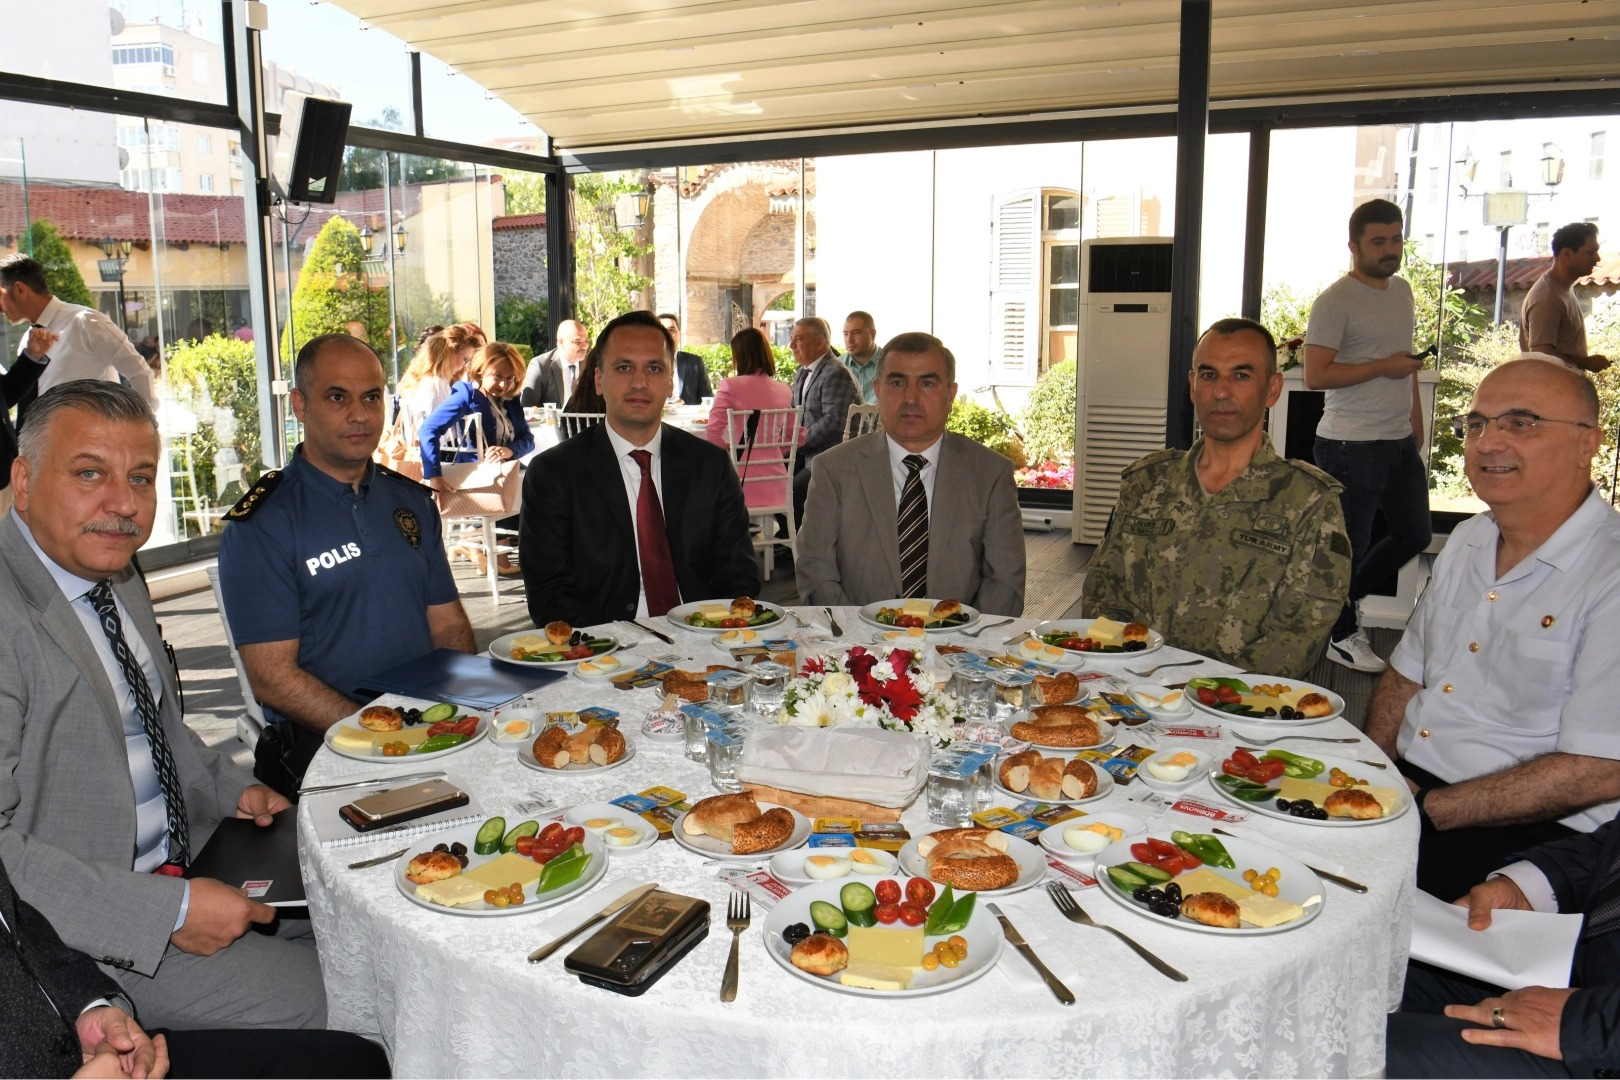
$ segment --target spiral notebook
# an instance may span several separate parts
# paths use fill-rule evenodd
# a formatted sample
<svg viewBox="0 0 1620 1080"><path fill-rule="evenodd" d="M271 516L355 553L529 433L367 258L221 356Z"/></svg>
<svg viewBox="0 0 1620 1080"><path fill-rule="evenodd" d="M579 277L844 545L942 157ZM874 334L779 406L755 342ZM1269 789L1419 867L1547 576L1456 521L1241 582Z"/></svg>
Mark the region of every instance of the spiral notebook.
<svg viewBox="0 0 1620 1080"><path fill-rule="evenodd" d="M356 830L338 814L341 807L359 798L382 793L392 789L391 784L378 784L304 796L301 801L310 807L311 818L317 839L323 848L341 848L368 844L378 840L399 840L444 831L464 825L481 822L486 816L476 795L452 775L445 779L469 795L468 804L394 826L363 833Z"/></svg>

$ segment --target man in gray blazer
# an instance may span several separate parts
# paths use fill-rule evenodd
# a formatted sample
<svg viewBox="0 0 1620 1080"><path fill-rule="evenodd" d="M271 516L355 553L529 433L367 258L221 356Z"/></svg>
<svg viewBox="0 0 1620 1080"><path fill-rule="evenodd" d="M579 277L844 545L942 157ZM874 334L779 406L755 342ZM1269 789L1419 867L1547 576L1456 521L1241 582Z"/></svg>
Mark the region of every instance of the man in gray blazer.
<svg viewBox="0 0 1620 1080"><path fill-rule="evenodd" d="M521 406L528 408L549 404L561 407L569 400L589 349L589 335L581 322L570 319L559 324L556 347L531 359L520 394Z"/></svg>
<svg viewBox="0 0 1620 1080"><path fill-rule="evenodd" d="M956 393L954 357L938 338L922 333L903 333L884 346L877 376L877 400L884 429L836 446L816 458L801 529L796 569L798 590L805 604L854 605L905 597L953 598L992 614L1022 616L1025 579L1025 548L1011 461L945 428Z"/></svg>
<svg viewBox="0 0 1620 1080"><path fill-rule="evenodd" d="M143 1023L156 1027L324 1027L326 1009L317 953L306 922L285 924L282 936L246 932L252 923L271 923L276 911L245 896L233 883L180 877L223 817L236 815L267 825L290 804L187 729L148 593L130 558L152 531L161 448L152 411L138 395L114 382L79 380L61 384L36 399L12 469L15 511L0 521L0 856L18 894L53 922L64 942L98 960L136 1005Z"/></svg>
<svg viewBox="0 0 1620 1080"><path fill-rule="evenodd" d="M790 346L798 365L792 388L791 405L801 409L800 422L806 433L798 452L794 490L795 519L802 520L811 476L810 467L816 456L827 448L838 445L842 439L850 406L862 403L861 392L856 379L831 351L828 322L818 317L808 317L796 321L790 340Z"/></svg>

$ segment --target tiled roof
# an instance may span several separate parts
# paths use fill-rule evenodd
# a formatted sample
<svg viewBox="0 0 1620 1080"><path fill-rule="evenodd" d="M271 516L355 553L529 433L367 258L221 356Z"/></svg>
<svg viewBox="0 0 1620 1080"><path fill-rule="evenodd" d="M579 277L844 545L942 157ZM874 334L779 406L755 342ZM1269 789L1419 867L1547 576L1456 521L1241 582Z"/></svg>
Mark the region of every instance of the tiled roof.
<svg viewBox="0 0 1620 1080"><path fill-rule="evenodd" d="M492 222L492 228L496 230L513 229L545 228L546 220L545 212L537 213L501 216L495 217Z"/></svg>
<svg viewBox="0 0 1620 1080"><path fill-rule="evenodd" d="M34 219L47 218L68 238L92 243L108 236L116 240L144 241L152 238L147 194L114 188L94 188L59 185L29 184L26 213ZM245 243L243 200L237 196L172 194L151 196L158 206L163 235L170 242ZM21 184L0 183L0 235L19 236L24 231L25 213L23 190Z"/></svg>
<svg viewBox="0 0 1620 1080"><path fill-rule="evenodd" d="M1497 259L1489 259L1449 264L1449 288L1495 290L1497 278ZM1507 259L1504 279L1507 290L1527 289L1547 271L1553 260L1550 256ZM1592 274L1578 281L1576 285L1593 285L1606 288L1620 286L1620 253L1602 254Z"/></svg>

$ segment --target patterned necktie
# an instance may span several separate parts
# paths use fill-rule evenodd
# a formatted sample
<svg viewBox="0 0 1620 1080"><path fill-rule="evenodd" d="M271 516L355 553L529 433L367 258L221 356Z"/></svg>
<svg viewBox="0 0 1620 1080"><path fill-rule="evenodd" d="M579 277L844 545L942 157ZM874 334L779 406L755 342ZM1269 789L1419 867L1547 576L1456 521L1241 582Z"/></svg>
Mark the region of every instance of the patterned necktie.
<svg viewBox="0 0 1620 1080"><path fill-rule="evenodd" d="M1582 935L1583 939L1590 939L1620 929L1620 858L1606 868L1589 909Z"/></svg>
<svg viewBox="0 0 1620 1080"><path fill-rule="evenodd" d="M181 787L172 755L146 675L123 637L120 618L109 582L103 580L86 595L95 611L125 680L134 696L137 712L149 741L151 755L165 803L169 837L169 860L183 866L189 864L189 832Z"/></svg>
<svg viewBox="0 0 1620 1080"><path fill-rule="evenodd" d="M641 479L636 510L636 527L639 562L649 616L660 616L681 603L664 518L650 467L651 453L638 448L629 454L641 468Z"/></svg>
<svg viewBox="0 0 1620 1080"><path fill-rule="evenodd" d="M928 461L921 455L911 454L902 459L909 472L902 489L897 516L897 526L902 576L901 596L909 598L926 596L928 551L928 503L920 472Z"/></svg>

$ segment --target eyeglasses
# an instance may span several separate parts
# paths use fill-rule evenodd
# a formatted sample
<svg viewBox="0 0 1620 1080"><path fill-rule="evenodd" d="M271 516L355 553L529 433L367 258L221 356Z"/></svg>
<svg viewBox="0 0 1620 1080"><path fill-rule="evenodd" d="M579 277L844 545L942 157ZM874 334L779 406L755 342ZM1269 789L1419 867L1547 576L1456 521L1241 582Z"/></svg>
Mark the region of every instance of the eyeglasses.
<svg viewBox="0 0 1620 1080"><path fill-rule="evenodd" d="M1499 433L1512 438L1527 437L1535 434L1539 424L1568 424L1582 428L1591 428L1596 425L1584 422L1542 417L1526 410L1509 410L1494 417L1489 417L1476 413L1451 418L1450 424L1453 432L1458 439L1476 439L1483 435L1487 423L1494 422Z"/></svg>

